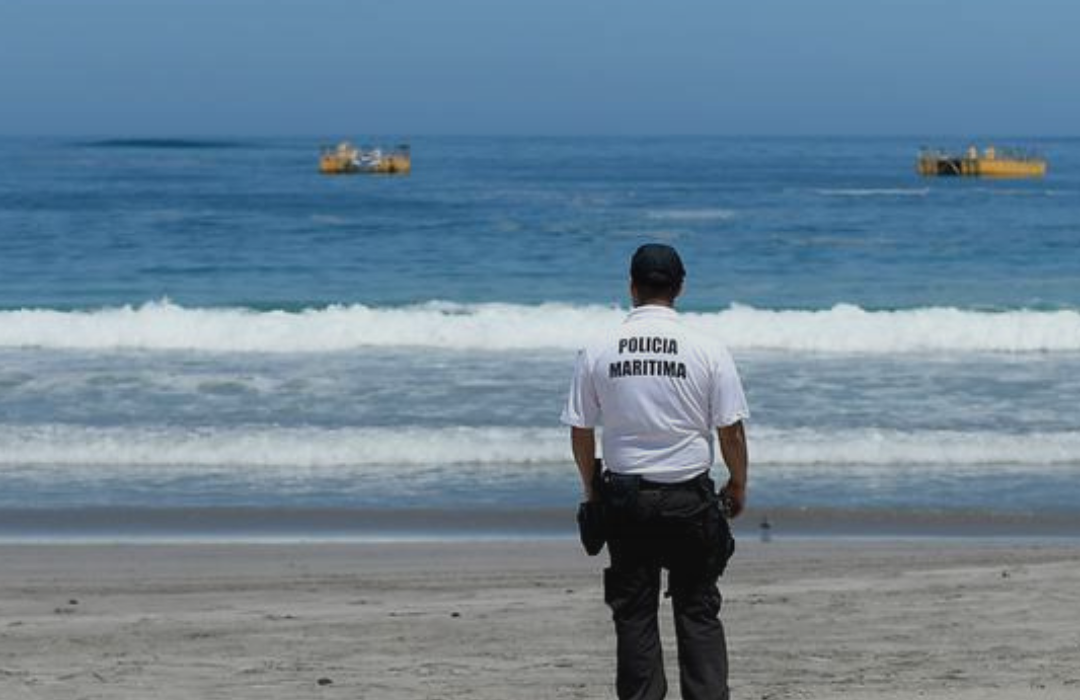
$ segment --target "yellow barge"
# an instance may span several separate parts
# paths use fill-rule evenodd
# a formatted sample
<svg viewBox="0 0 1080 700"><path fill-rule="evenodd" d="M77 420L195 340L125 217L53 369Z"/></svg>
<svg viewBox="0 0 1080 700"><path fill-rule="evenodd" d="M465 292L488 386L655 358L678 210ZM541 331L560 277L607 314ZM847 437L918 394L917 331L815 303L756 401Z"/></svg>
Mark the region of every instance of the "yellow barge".
<svg viewBox="0 0 1080 700"><path fill-rule="evenodd" d="M917 169L921 176L959 176L1005 178L1039 178L1045 176L1047 169L1047 163L1045 159L1028 154L1014 151L998 151L994 146L986 147L981 155L975 146L970 146L965 154L957 156L938 150L923 150L918 156Z"/></svg>
<svg viewBox="0 0 1080 700"><path fill-rule="evenodd" d="M323 174L331 175L348 174L408 174L411 170L411 153L409 145L402 145L386 151L380 148L364 149L355 147L350 142L343 142L334 147L322 148L319 160L319 171Z"/></svg>

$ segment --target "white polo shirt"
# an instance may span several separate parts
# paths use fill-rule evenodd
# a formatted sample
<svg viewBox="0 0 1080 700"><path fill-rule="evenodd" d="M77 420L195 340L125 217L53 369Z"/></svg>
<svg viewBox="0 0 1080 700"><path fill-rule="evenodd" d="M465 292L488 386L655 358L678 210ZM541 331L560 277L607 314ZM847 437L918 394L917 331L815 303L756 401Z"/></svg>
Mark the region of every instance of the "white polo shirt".
<svg viewBox="0 0 1080 700"><path fill-rule="evenodd" d="M606 468L618 473L639 475L652 481L672 483L691 479L708 470L714 461L715 428L729 426L750 416L741 382L730 354L722 342L684 326L673 309L655 304L634 308L615 335L579 353L566 407L561 416L562 423L579 428L602 427L602 450Z"/></svg>

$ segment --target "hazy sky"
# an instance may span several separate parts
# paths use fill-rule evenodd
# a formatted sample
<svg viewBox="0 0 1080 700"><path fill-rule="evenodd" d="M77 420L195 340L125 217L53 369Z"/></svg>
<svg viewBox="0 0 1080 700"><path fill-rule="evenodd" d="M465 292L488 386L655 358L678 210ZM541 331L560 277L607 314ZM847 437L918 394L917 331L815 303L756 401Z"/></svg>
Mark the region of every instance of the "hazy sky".
<svg viewBox="0 0 1080 700"><path fill-rule="evenodd" d="M1063 135L1080 133L1080 1L1071 0L0 0L0 134L228 135L389 134L817 134Z"/></svg>

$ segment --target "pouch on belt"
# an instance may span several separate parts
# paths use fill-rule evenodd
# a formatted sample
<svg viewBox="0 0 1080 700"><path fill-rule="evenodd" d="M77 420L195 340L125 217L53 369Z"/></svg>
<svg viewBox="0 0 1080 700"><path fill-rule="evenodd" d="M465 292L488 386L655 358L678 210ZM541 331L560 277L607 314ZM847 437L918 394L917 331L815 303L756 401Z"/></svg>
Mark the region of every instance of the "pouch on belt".
<svg viewBox="0 0 1080 700"><path fill-rule="evenodd" d="M602 500L612 511L630 511L638 505L641 478L636 475L619 474L609 471L604 473L601 488Z"/></svg>
<svg viewBox="0 0 1080 700"><path fill-rule="evenodd" d="M577 514L577 520L580 539L584 549L589 556L598 555L605 545L607 537L605 518L605 505L602 497L600 497L602 484L602 460L597 457L593 483L593 494L599 497L595 500L582 502L579 506Z"/></svg>

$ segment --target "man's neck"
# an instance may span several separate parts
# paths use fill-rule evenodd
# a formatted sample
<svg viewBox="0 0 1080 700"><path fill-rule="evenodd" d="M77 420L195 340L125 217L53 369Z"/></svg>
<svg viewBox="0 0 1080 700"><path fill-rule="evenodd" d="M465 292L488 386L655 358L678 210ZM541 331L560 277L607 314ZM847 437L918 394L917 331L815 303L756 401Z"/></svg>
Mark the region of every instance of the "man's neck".
<svg viewBox="0 0 1080 700"><path fill-rule="evenodd" d="M640 300L642 301L635 300L633 305L635 309L645 306L659 306L674 309L674 304L673 300L661 299L650 299L648 300Z"/></svg>

